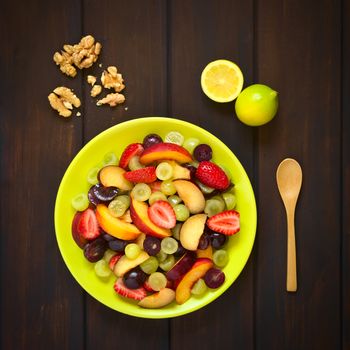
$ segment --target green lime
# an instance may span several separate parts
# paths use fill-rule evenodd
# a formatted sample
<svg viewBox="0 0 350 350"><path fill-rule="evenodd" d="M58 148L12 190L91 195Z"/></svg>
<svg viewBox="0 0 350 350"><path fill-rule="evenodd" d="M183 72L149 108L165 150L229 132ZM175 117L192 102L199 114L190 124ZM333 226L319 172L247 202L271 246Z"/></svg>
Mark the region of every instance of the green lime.
<svg viewBox="0 0 350 350"><path fill-rule="evenodd" d="M278 93L269 87L265 85L259 84L255 84L246 88L241 92L236 101L235 108L238 119L247 125L252 126L259 126L267 123L273 119L277 112L278 106Z"/></svg>

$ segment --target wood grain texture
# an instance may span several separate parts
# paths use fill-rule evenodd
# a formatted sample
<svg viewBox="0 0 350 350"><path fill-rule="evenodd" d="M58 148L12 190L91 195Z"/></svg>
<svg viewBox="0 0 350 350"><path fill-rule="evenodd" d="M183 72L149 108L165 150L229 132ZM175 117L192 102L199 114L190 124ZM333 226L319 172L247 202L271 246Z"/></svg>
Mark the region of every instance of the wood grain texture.
<svg viewBox="0 0 350 350"><path fill-rule="evenodd" d="M42 349L83 348L83 294L81 289L70 275L63 262L57 246L53 222L54 202L60 179L73 156L81 145L81 122L77 117L67 121L58 116L49 106L47 95L57 86L66 84L80 94L80 80L73 81L63 76L52 60L53 53L65 43L75 42L80 36L80 3L76 1L64 1L57 3L42 1L24 3L20 1L7 1L1 3L0 37L2 45L0 60L1 83L0 88L1 191L0 206L1 210L0 230L1 234L0 254L1 278L1 349Z"/></svg>
<svg viewBox="0 0 350 350"><path fill-rule="evenodd" d="M350 102L349 98L350 92L350 71L348 63L350 59L350 25L349 21L350 15L350 1L343 1L342 16L343 31L342 42L342 130L342 204L343 205L342 212L342 273L342 339L343 350L350 349L350 335L349 331L350 327L350 245L350 159Z"/></svg>
<svg viewBox="0 0 350 350"><path fill-rule="evenodd" d="M237 62L243 70L247 84L252 81L253 57L252 33L253 29L252 23L253 15L252 2L201 1L199 6L199 1L172 1L168 13L170 22L168 62L169 66L168 88L169 98L169 115L184 119L205 128L226 143L242 162L251 177L253 173L253 131L239 122L234 116L234 103L218 104L208 99L201 90L200 83L201 72L207 63L216 59L225 58ZM171 349L215 349L233 346L238 349L253 349L253 281L252 258L233 286L217 300L208 306L184 317L174 319L171 323Z"/></svg>
<svg viewBox="0 0 350 350"><path fill-rule="evenodd" d="M256 62L259 82L270 85L280 93L280 108L277 117L269 124L259 129L258 159L259 191L259 216L257 274L256 349L338 349L340 345L340 311L341 307L340 292L340 201L341 197L339 185L340 173L340 75L340 1L322 1L317 3L298 1L271 1L258 1L257 17L257 51ZM287 157L294 158L299 161L303 170L303 184L296 212L296 233L298 277L298 291L294 294L285 293L286 253L286 223L284 209L275 184L274 174L280 161ZM267 331L266 325L275 331Z"/></svg>
<svg viewBox="0 0 350 350"><path fill-rule="evenodd" d="M93 73L100 77L102 70L111 65L116 65L124 77L126 87L125 91L126 102L114 109L108 106L96 107L96 99L90 98L90 87L84 82L84 142L88 141L95 135L111 126L130 119L147 115L165 115L167 106L166 89L167 72L166 67L166 4L160 0L143 2L135 0L111 1L96 1L84 1L84 33L93 33L97 39L101 40L103 47L101 56L98 62L103 64L102 68L96 65L84 73L84 80L87 74ZM87 295L86 306L86 349L93 349L99 348L110 349L117 347L121 349L167 349L169 336L168 329L169 320L142 320L121 314L108 309ZM105 91L100 95L106 95L110 91Z"/></svg>

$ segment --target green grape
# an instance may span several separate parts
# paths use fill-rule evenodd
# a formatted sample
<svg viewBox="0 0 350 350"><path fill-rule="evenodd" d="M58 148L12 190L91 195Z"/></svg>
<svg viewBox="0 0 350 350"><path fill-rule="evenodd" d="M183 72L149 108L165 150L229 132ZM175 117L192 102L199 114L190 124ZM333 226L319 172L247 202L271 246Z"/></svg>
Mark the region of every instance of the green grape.
<svg viewBox="0 0 350 350"><path fill-rule="evenodd" d="M164 253L169 254L173 254L177 251L178 247L178 243L175 238L169 237L165 237L167 238L163 238L161 242L161 249Z"/></svg>
<svg viewBox="0 0 350 350"><path fill-rule="evenodd" d="M175 262L175 257L172 255L168 255L168 256L164 261L159 264L159 266L162 270L166 272L168 271L174 266Z"/></svg>
<svg viewBox="0 0 350 350"><path fill-rule="evenodd" d="M111 215L115 217L119 217L123 216L126 211L130 205L130 200L129 196L125 195L122 195L118 196L113 200L109 203L108 208Z"/></svg>
<svg viewBox="0 0 350 350"><path fill-rule="evenodd" d="M110 261L110 260L116 253L116 252L109 249L105 252L105 253L103 257L103 261L104 259L108 265Z"/></svg>
<svg viewBox="0 0 350 350"><path fill-rule="evenodd" d="M137 258L140 254L141 252L141 248L135 243L129 243L125 248L125 254L127 258L133 260Z"/></svg>
<svg viewBox="0 0 350 350"><path fill-rule="evenodd" d="M178 204L182 202L182 200L179 196L175 195L171 195L173 196L169 196L167 199L168 201L171 205L172 206L176 206L174 205Z"/></svg>
<svg viewBox="0 0 350 350"><path fill-rule="evenodd" d="M133 188L131 191L131 196L136 200L140 201L144 201L148 200L152 192L150 186L144 183L137 183Z"/></svg>
<svg viewBox="0 0 350 350"><path fill-rule="evenodd" d="M115 153L111 152L105 155L102 162L103 166L112 165L117 165L119 161Z"/></svg>
<svg viewBox="0 0 350 350"><path fill-rule="evenodd" d="M199 279L193 286L191 290L191 293L194 295L198 296L203 294L207 291L208 287L206 285L204 280L203 279Z"/></svg>
<svg viewBox="0 0 350 350"><path fill-rule="evenodd" d="M91 169L90 169L87 175L87 181L92 185L94 185L98 183L98 174L100 170L100 168L99 167L95 167Z"/></svg>
<svg viewBox="0 0 350 350"><path fill-rule="evenodd" d="M173 236L176 240L180 240L180 234L181 228L183 224L181 223L177 223L175 227L171 229L171 230Z"/></svg>
<svg viewBox="0 0 350 350"><path fill-rule="evenodd" d="M147 260L140 264L140 267L142 271L148 274L151 274L157 271L159 264L157 258L153 256L147 259Z"/></svg>
<svg viewBox="0 0 350 350"><path fill-rule="evenodd" d="M156 175L159 180L168 180L172 178L173 174L173 167L167 162L160 162L156 168Z"/></svg>
<svg viewBox="0 0 350 350"><path fill-rule="evenodd" d="M156 254L156 256L158 260L160 263L164 261L165 259L166 261L167 255L167 254L162 251L158 251L160 252Z"/></svg>
<svg viewBox="0 0 350 350"><path fill-rule="evenodd" d="M173 211L174 210L176 216L176 220L179 221L183 221L187 220L190 214L189 209L183 204L178 204L173 207Z"/></svg>
<svg viewBox="0 0 350 350"><path fill-rule="evenodd" d="M151 193L150 197L148 201L150 205L151 205L157 201L161 200L163 201L167 201L167 197L161 192L160 191L156 191L156 192Z"/></svg>
<svg viewBox="0 0 350 350"><path fill-rule="evenodd" d="M192 154L196 146L199 145L200 141L199 139L195 138L188 138L186 139L185 139L183 144L182 146L186 149Z"/></svg>
<svg viewBox="0 0 350 350"><path fill-rule="evenodd" d="M220 267L224 267L227 263L229 259L228 254L226 250L221 249L216 251L215 251L213 255L213 261L216 266Z"/></svg>
<svg viewBox="0 0 350 350"><path fill-rule="evenodd" d="M211 199L206 200L205 208L204 209L204 213L205 213L210 217L224 211L225 207L225 206L224 202L213 198Z"/></svg>
<svg viewBox="0 0 350 350"><path fill-rule="evenodd" d="M133 171L134 170L136 170L144 167L145 166L141 164L139 160L139 156L133 156L130 160L128 164L129 169Z"/></svg>
<svg viewBox="0 0 350 350"><path fill-rule="evenodd" d="M95 263L94 268L96 275L101 278L108 278L111 274L112 273L107 262L103 259L101 259Z"/></svg>
<svg viewBox="0 0 350 350"><path fill-rule="evenodd" d="M183 144L184 140L184 136L180 133L176 131L171 131L166 135L164 140L169 143L173 143L181 146Z"/></svg>
<svg viewBox="0 0 350 350"><path fill-rule="evenodd" d="M229 192L225 192L227 193L223 193L222 196L225 202L227 211L228 210L231 210L235 208L236 204L236 198L234 194Z"/></svg>
<svg viewBox="0 0 350 350"><path fill-rule="evenodd" d="M209 194L213 192L214 190L214 188L209 187L203 184L199 181L196 181L196 183L200 189L204 194Z"/></svg>
<svg viewBox="0 0 350 350"><path fill-rule="evenodd" d="M170 180L165 180L167 181L162 181L161 186L161 190L164 194L168 196L173 195L176 193L176 189L172 181Z"/></svg>
<svg viewBox="0 0 350 350"><path fill-rule="evenodd" d="M153 290L158 291L166 287L167 283L167 279L165 275L163 273L159 272L154 272L149 276L148 281L149 285Z"/></svg>
<svg viewBox="0 0 350 350"><path fill-rule="evenodd" d="M80 193L82 194L79 194L73 198L72 197L71 203L74 209L78 211L83 211L88 208L89 204L89 201L87 195L84 193Z"/></svg>

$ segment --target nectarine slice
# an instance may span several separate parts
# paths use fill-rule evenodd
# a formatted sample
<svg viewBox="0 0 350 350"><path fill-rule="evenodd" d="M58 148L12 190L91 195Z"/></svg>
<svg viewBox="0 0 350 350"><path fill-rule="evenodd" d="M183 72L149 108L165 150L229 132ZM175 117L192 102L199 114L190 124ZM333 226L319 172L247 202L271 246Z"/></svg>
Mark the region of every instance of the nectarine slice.
<svg viewBox="0 0 350 350"><path fill-rule="evenodd" d="M203 250L197 249L196 253L198 258L208 258L212 260L213 256L213 250L211 245L207 245L209 246L207 248Z"/></svg>
<svg viewBox="0 0 350 350"><path fill-rule="evenodd" d="M180 241L182 245L185 249L193 251L197 250L197 249L201 235L203 234L207 216L206 214L195 214L197 215L190 216L183 224L180 231Z"/></svg>
<svg viewBox="0 0 350 350"><path fill-rule="evenodd" d="M126 180L123 174L126 172L123 168L117 166L109 165L110 166L106 166L101 169L98 176L100 181L103 186L108 187L112 187L110 186L116 187L122 190L128 191L132 189L133 185L130 181Z"/></svg>
<svg viewBox="0 0 350 350"><path fill-rule="evenodd" d="M145 261L149 258L149 256L145 251L141 251L141 252L138 257L134 259L130 259L125 256L127 255L123 255L117 262L114 267L114 273L117 277L121 277L122 276L127 272L136 267Z"/></svg>
<svg viewBox="0 0 350 350"><path fill-rule="evenodd" d="M188 300L191 295L191 289L196 282L205 275L208 270L213 266L213 262L209 259L205 258L198 258L196 262L191 269L184 276L178 285L175 292L176 300L177 304L182 304Z"/></svg>
<svg viewBox="0 0 350 350"><path fill-rule="evenodd" d="M109 212L108 208L103 204L99 204L96 208L96 217L99 224L102 229L109 234L117 238L125 240L133 240L137 238L142 232L134 225L126 222L118 218L113 217Z"/></svg>
<svg viewBox="0 0 350 350"><path fill-rule="evenodd" d="M205 198L203 194L199 188L193 183L189 181L185 180L177 180L172 182L173 183L179 196L183 201L188 208L191 214L195 214L203 212L205 205Z"/></svg>
<svg viewBox="0 0 350 350"><path fill-rule="evenodd" d="M175 291L169 288L164 288L160 290L160 291L146 297L141 300L138 304L140 306L146 308L160 308L169 304L175 299Z"/></svg>

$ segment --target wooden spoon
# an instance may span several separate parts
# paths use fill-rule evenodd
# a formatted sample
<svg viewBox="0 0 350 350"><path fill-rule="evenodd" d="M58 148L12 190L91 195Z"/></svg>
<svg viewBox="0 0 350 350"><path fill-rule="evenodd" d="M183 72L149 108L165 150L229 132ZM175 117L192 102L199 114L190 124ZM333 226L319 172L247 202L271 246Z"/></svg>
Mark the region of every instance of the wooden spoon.
<svg viewBox="0 0 350 350"><path fill-rule="evenodd" d="M295 209L302 182L302 170L299 164L295 159L287 158L282 161L278 167L276 174L277 185L285 207L287 216L288 237L287 254L287 291L295 292L297 289L296 253L295 236L295 224L294 226Z"/></svg>

